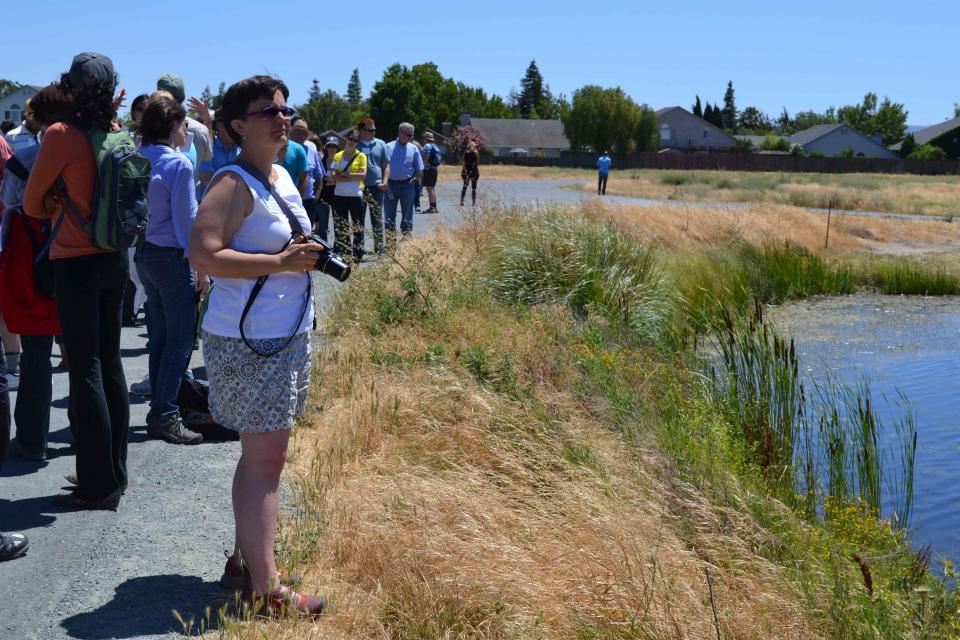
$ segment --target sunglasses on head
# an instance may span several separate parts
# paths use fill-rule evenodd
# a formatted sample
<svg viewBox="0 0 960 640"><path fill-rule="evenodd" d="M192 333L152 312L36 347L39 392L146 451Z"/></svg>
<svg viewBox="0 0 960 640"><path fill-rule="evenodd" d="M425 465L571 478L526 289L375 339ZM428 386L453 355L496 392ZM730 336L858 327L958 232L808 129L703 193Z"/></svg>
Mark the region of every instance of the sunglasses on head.
<svg viewBox="0 0 960 640"><path fill-rule="evenodd" d="M268 119L274 118L278 115L283 115L284 118L290 119L297 113L295 109L288 107L267 106L259 110L243 114L243 117L257 116Z"/></svg>

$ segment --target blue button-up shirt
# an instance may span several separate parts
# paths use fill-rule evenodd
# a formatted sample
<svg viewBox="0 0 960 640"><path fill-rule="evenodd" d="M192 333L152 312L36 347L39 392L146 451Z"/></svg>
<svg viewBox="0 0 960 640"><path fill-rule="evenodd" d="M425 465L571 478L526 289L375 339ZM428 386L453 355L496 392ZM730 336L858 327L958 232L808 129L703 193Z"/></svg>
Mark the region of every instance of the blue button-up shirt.
<svg viewBox="0 0 960 640"><path fill-rule="evenodd" d="M390 180L408 180L414 177L417 171L423 171L424 167L423 160L419 149L414 145L410 143L403 144L396 140L386 145L390 168Z"/></svg>
<svg viewBox="0 0 960 640"><path fill-rule="evenodd" d="M191 230L197 215L197 203L195 195L193 166L189 159L181 153L166 145L149 145L141 147L140 151L151 163L151 177L147 193L150 217L146 233L146 240L156 245L183 249L186 256Z"/></svg>
<svg viewBox="0 0 960 640"><path fill-rule="evenodd" d="M318 198L318 185L322 186L322 180L326 173L321 156L317 150L311 146L305 146L307 152L308 162L308 183L307 190L303 197L305 199Z"/></svg>

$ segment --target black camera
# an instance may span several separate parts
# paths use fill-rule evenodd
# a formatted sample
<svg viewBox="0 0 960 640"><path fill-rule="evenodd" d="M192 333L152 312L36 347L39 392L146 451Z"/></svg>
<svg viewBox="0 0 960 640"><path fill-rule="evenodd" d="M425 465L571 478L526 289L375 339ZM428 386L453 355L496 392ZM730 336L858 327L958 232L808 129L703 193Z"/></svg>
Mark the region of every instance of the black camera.
<svg viewBox="0 0 960 640"><path fill-rule="evenodd" d="M317 244L324 247L325 251L319 253L314 269L336 279L341 282L347 281L351 273L351 265L344 260L342 256L333 251L333 246L322 238L316 235L312 235L306 238L306 243Z"/></svg>

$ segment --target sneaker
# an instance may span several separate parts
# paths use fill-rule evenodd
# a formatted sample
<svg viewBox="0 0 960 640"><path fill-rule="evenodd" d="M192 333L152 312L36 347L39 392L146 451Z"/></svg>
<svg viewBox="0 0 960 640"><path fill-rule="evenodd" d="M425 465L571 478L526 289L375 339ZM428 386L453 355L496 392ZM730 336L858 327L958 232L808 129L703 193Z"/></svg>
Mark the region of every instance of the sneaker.
<svg viewBox="0 0 960 640"><path fill-rule="evenodd" d="M19 380L20 376L19 373L13 373L9 372L5 374L7 386L7 391L17 391L19 387Z"/></svg>
<svg viewBox="0 0 960 640"><path fill-rule="evenodd" d="M325 599L321 596L307 596L284 586L278 586L268 594L262 594L246 590L241 594L241 601L245 613L252 616L274 618L302 615L313 617L321 615L325 606Z"/></svg>
<svg viewBox="0 0 960 640"><path fill-rule="evenodd" d="M438 213L438 209L434 206L430 206L424 213L429 214L436 214Z"/></svg>
<svg viewBox="0 0 960 640"><path fill-rule="evenodd" d="M0 532L0 561L8 561L25 555L29 547L29 540L23 533L4 533Z"/></svg>
<svg viewBox="0 0 960 640"><path fill-rule="evenodd" d="M164 422L154 421L148 417L147 434L152 437L164 440L173 444L199 444L203 439L202 435L189 429L184 426L180 416L176 415L175 417Z"/></svg>
<svg viewBox="0 0 960 640"><path fill-rule="evenodd" d="M140 382L135 382L130 385L130 393L137 396L146 398L152 396L152 389L149 374Z"/></svg>

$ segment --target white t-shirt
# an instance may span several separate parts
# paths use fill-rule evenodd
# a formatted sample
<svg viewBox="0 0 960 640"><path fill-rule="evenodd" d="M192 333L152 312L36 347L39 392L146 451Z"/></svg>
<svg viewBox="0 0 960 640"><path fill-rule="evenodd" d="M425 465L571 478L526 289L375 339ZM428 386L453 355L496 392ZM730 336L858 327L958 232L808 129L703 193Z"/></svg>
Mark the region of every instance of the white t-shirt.
<svg viewBox="0 0 960 640"><path fill-rule="evenodd" d="M248 338L282 338L307 331L312 325L314 317L314 303L309 283L310 273L283 272L270 275L251 308L244 323L244 332ZM214 176L226 171L232 171L241 177L249 188L254 202L253 208L229 243L229 248L246 253L278 254L291 240L290 224L282 209L269 191L256 179L237 165L228 165L217 171ZM240 338L240 318L257 278L231 278L217 277L209 299L208 308L204 316L203 329L215 335ZM300 194L286 170L281 165L273 165L278 177L273 187L300 223L302 229L310 230L310 222L302 203ZM296 325L306 299L308 306L300 325Z"/></svg>

